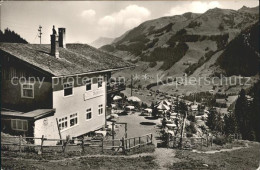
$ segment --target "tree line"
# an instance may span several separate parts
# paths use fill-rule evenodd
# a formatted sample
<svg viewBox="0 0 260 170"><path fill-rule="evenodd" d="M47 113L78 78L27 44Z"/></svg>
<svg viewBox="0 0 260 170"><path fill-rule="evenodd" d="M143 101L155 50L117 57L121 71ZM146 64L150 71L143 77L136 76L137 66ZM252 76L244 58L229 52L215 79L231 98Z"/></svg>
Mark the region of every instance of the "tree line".
<svg viewBox="0 0 260 170"><path fill-rule="evenodd" d="M3 33L0 29L0 42L16 43L23 43L28 44L28 42L18 34L13 31L12 31L8 28L6 28Z"/></svg>
<svg viewBox="0 0 260 170"><path fill-rule="evenodd" d="M250 94L251 98L250 97L246 95L246 92L243 88L240 92L238 98L236 102L234 111L227 114L223 117L222 118L221 114L216 111L216 109L211 109L209 112L208 118L206 124L212 131L218 132L227 135L236 133L240 133L242 135L242 139L247 140L256 141L260 141L260 113L259 115L260 107L259 93L260 91L260 82L257 82L248 94Z"/></svg>

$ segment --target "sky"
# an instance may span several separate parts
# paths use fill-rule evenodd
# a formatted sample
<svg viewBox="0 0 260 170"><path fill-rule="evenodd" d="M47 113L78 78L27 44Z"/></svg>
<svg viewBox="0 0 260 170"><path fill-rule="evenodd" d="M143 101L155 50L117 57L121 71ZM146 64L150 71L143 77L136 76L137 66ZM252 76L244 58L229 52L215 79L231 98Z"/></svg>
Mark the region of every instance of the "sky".
<svg viewBox="0 0 260 170"><path fill-rule="evenodd" d="M221 8L237 10L243 6L254 7L259 5L259 0L244 0L208 1L202 0L204 1L51 1L27 1L23 2L19 1L4 1L1 5L1 14L0 18L1 28L2 32L6 28L13 30L19 34L30 43L39 43L38 32L39 25L42 25L42 43L46 44L50 44L50 35L52 32L52 26L55 25L56 30L60 27L66 28L66 43L90 43L99 38L100 37L106 37L115 38L120 36L127 31L137 26L145 21L158 18L165 16L179 15L186 12L203 13L209 9L217 7Z"/></svg>

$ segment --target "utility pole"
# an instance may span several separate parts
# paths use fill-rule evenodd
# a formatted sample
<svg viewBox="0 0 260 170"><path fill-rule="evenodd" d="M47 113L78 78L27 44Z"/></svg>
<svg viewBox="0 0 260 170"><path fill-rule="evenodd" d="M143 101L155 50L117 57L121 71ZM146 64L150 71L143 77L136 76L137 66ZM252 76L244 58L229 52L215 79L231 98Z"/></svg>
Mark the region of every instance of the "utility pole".
<svg viewBox="0 0 260 170"><path fill-rule="evenodd" d="M2 15L1 9L3 2L3 0L1 0L0 3L0 20ZM2 26L0 21L0 32L2 30Z"/></svg>
<svg viewBox="0 0 260 170"><path fill-rule="evenodd" d="M40 25L38 30L39 34L38 36L40 39L40 45L41 43L41 39L42 31L41 33L42 26Z"/></svg>
<svg viewBox="0 0 260 170"><path fill-rule="evenodd" d="M185 124L187 115L187 111L185 111L185 116L184 116L182 125L181 134L179 146L182 150L182 145L183 137L185 129Z"/></svg>
<svg viewBox="0 0 260 170"><path fill-rule="evenodd" d="M133 89L132 85L133 86L132 80L133 82L133 77L131 73L131 97L132 95L132 87Z"/></svg>

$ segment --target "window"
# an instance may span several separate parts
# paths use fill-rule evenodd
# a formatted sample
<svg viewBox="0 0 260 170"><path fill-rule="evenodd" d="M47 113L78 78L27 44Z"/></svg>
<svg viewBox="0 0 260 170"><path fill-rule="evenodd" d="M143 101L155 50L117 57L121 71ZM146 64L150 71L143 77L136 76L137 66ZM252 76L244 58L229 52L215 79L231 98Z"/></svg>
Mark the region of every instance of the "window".
<svg viewBox="0 0 260 170"><path fill-rule="evenodd" d="M103 79L102 77L98 77L97 81L98 85L98 88L102 87Z"/></svg>
<svg viewBox="0 0 260 170"><path fill-rule="evenodd" d="M73 94L73 82L66 82L68 83L64 83L63 88L64 86L64 96L68 96Z"/></svg>
<svg viewBox="0 0 260 170"><path fill-rule="evenodd" d="M34 98L34 85L29 83L25 83L21 85L21 97L24 98Z"/></svg>
<svg viewBox="0 0 260 170"><path fill-rule="evenodd" d="M86 120L88 120L92 118L92 113L91 108L90 108L86 110Z"/></svg>
<svg viewBox="0 0 260 170"><path fill-rule="evenodd" d="M98 111L99 115L103 114L103 105L102 104L98 106Z"/></svg>
<svg viewBox="0 0 260 170"><path fill-rule="evenodd" d="M62 117L64 118L60 118L58 122L60 130L62 130L68 128L67 119L67 117Z"/></svg>
<svg viewBox="0 0 260 170"><path fill-rule="evenodd" d="M27 131L28 129L28 124L27 120L15 119L11 119L11 128L14 130L23 131Z"/></svg>
<svg viewBox="0 0 260 170"><path fill-rule="evenodd" d="M91 90L92 80L91 79L87 79L85 82L86 86L86 91L87 91Z"/></svg>
<svg viewBox="0 0 260 170"><path fill-rule="evenodd" d="M78 124L78 120L77 113L73 113L75 114L70 115L70 127L71 127Z"/></svg>

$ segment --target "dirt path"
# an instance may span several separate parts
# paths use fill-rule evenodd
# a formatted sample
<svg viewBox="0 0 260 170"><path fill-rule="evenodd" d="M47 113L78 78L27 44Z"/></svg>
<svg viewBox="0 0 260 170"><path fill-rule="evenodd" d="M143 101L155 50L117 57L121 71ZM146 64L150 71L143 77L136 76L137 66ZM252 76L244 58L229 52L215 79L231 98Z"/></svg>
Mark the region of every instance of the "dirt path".
<svg viewBox="0 0 260 170"><path fill-rule="evenodd" d="M250 146L247 146L243 147L234 147L230 149L224 149L216 150L206 151L202 151L192 150L192 152L199 153L212 154L222 152L229 152L240 149L248 148Z"/></svg>
<svg viewBox="0 0 260 170"><path fill-rule="evenodd" d="M175 157L175 155L176 151L172 149L162 148L156 148L154 154L156 163L159 165L159 169L167 169L167 167L171 164L175 162L179 162L179 159Z"/></svg>

